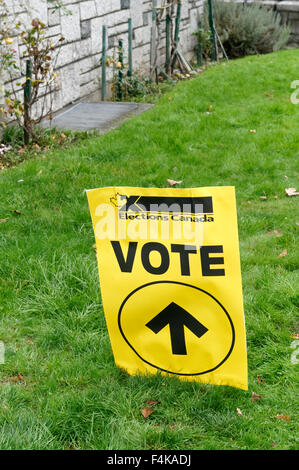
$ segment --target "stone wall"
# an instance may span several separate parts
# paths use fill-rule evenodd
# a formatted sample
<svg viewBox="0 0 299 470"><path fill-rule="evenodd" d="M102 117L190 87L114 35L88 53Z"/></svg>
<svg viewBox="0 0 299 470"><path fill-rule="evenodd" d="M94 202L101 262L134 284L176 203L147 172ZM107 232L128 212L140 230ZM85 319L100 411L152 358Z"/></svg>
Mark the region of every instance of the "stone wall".
<svg viewBox="0 0 299 470"><path fill-rule="evenodd" d="M54 40L61 35L66 39L61 45L57 65L57 77L54 104L54 110L58 110L69 104L82 98L99 89L101 76L102 30L103 25L107 25L108 35L108 46L107 57L112 56L119 39L123 39L125 52L127 56L128 38L128 19L132 17L133 31L133 65L135 70L140 70L148 76L150 67L150 47L152 20L151 0L63 0L64 9L55 9L52 2L45 0L6 0L10 5L14 4L14 8L20 15L22 19L27 18L28 26L33 18L38 18L48 26L48 35ZM196 43L196 39L193 34L197 28L198 16L201 11L203 0L182 0L181 42L182 50L187 55L193 54ZM162 33L160 56L160 62L164 62L165 49L164 47L165 39ZM111 79L113 69L109 67L107 80ZM21 44L15 44L16 49L21 53L22 48ZM161 4L161 0L157 0L157 5Z"/></svg>
<svg viewBox="0 0 299 470"><path fill-rule="evenodd" d="M296 1L285 1L277 2L276 8L282 18L282 22L289 25L291 34L290 39L290 44L299 46L299 0Z"/></svg>

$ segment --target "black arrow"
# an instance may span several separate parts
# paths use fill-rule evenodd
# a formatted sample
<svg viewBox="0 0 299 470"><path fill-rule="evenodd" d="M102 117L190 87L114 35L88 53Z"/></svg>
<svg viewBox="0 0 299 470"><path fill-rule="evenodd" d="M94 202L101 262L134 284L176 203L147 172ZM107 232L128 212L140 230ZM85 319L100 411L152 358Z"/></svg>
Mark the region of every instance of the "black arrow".
<svg viewBox="0 0 299 470"><path fill-rule="evenodd" d="M172 302L155 317L145 325L152 330L156 334L169 324L172 349L172 353L178 355L187 355L186 347L184 327L185 326L199 338L209 330L204 326L190 314L176 303Z"/></svg>

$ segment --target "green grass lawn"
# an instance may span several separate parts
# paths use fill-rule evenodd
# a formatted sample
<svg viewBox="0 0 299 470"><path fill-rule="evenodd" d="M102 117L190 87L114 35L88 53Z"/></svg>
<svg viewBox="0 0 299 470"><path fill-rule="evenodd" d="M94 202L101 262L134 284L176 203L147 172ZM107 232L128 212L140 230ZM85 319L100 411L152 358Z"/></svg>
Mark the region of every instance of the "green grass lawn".
<svg viewBox="0 0 299 470"><path fill-rule="evenodd" d="M0 339L5 343L5 363L0 365L0 449L298 449L297 422L298 418L297 393L298 366L291 361L293 335L298 332L298 239L299 227L298 196L288 197L284 188L295 187L299 190L299 107L290 102L291 82L299 79L299 50L289 50L265 56L256 56L211 67L199 77L187 82L181 82L151 110L124 123L120 128L101 137L92 137L67 150L56 150L45 154L46 158L35 158L0 173L0 319ZM102 308L91 219L84 189L115 185L155 187L167 186L167 178L183 180L181 187L228 185L236 186L249 368L249 391L180 381L173 376L132 377L115 367ZM146 419L140 413L150 400L159 401L153 414ZM252 401L252 392L262 396ZM287 249L287 256L278 256Z"/></svg>

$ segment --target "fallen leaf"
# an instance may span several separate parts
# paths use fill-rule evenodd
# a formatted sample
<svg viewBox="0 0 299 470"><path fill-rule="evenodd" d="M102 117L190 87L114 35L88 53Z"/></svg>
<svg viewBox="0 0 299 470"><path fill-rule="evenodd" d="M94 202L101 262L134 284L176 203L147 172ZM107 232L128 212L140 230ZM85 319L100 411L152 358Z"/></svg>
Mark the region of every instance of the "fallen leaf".
<svg viewBox="0 0 299 470"><path fill-rule="evenodd" d="M252 400L253 402L256 401L260 400L262 397L263 396L254 392L252 392L251 402Z"/></svg>
<svg viewBox="0 0 299 470"><path fill-rule="evenodd" d="M265 200L267 200L267 196L260 196L260 199Z"/></svg>
<svg viewBox="0 0 299 470"><path fill-rule="evenodd" d="M238 416L242 416L242 410L241 412L240 408L236 408L236 409Z"/></svg>
<svg viewBox="0 0 299 470"><path fill-rule="evenodd" d="M299 195L299 192L296 191L296 188L286 188L285 191L288 196L294 196Z"/></svg>
<svg viewBox="0 0 299 470"><path fill-rule="evenodd" d="M21 215L21 211L16 209L13 211L13 212L18 215Z"/></svg>
<svg viewBox="0 0 299 470"><path fill-rule="evenodd" d="M155 410L150 407L151 406L146 406L141 412L144 418L148 418Z"/></svg>
<svg viewBox="0 0 299 470"><path fill-rule="evenodd" d="M154 400L149 400L148 403L148 405L160 404L160 401Z"/></svg>
<svg viewBox="0 0 299 470"><path fill-rule="evenodd" d="M269 231L268 234L271 235L276 235L278 237L282 236L282 233L277 230L272 230L274 231Z"/></svg>
<svg viewBox="0 0 299 470"><path fill-rule="evenodd" d="M66 137L67 136L63 133L60 134L61 138L65 139Z"/></svg>
<svg viewBox="0 0 299 470"><path fill-rule="evenodd" d="M274 96L273 94L265 93L264 92L265 96L273 98L271 97L275 97Z"/></svg>
<svg viewBox="0 0 299 470"><path fill-rule="evenodd" d="M271 445L272 447L276 447L277 445L277 443L276 442L272 442Z"/></svg>
<svg viewBox="0 0 299 470"><path fill-rule="evenodd" d="M279 258L281 258L287 255L287 251L285 248L282 252L281 254L280 252Z"/></svg>
<svg viewBox="0 0 299 470"><path fill-rule="evenodd" d="M208 109L209 109L210 112L213 108L213 106L211 104Z"/></svg>
<svg viewBox="0 0 299 470"><path fill-rule="evenodd" d="M3 218L1 220L0 218L0 223L4 223L7 222L7 219Z"/></svg>
<svg viewBox="0 0 299 470"><path fill-rule="evenodd" d="M22 381L24 380L24 376L20 374L18 374L14 376L8 378L9 381L16 382Z"/></svg>
<svg viewBox="0 0 299 470"><path fill-rule="evenodd" d="M290 421L290 419L289 415L278 414L275 416L277 419L281 419L283 421Z"/></svg>
<svg viewBox="0 0 299 470"><path fill-rule="evenodd" d="M250 133L256 133L256 130L254 129L250 129Z"/></svg>
<svg viewBox="0 0 299 470"><path fill-rule="evenodd" d="M168 182L170 186L174 186L178 184L180 184L183 182L181 181L176 181L171 179L167 179Z"/></svg>

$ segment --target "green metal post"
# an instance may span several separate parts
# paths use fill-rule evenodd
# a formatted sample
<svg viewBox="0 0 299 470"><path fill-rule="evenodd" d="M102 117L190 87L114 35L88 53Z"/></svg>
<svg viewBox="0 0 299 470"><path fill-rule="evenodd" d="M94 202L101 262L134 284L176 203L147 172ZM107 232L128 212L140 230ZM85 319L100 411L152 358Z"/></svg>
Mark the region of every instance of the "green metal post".
<svg viewBox="0 0 299 470"><path fill-rule="evenodd" d="M177 11L175 25L175 37L174 35L175 46L177 49L179 42L180 23L181 21L181 0L179 0L177 6ZM176 59L176 55L175 54L172 63L172 69L175 65Z"/></svg>
<svg viewBox="0 0 299 470"><path fill-rule="evenodd" d="M123 41L121 40L120 39L118 43L119 51L119 62L121 65L120 69L119 67L118 80L118 89L117 96L119 100L122 100L123 96L123 91L122 87L123 83Z"/></svg>
<svg viewBox="0 0 299 470"><path fill-rule="evenodd" d="M213 9L213 7L212 0L208 0L209 14L209 22L211 38L212 50L212 55L211 57L212 61L216 61L217 60L216 47L216 36L214 24Z"/></svg>
<svg viewBox="0 0 299 470"><path fill-rule="evenodd" d="M129 18L128 21L128 58L129 64L128 71L128 75L130 78L133 74L133 45L132 47L133 41L133 35L132 22L132 18Z"/></svg>
<svg viewBox="0 0 299 470"><path fill-rule="evenodd" d="M30 117L29 113L30 107L30 103L32 91L32 65L31 60L27 60L26 63L26 82L24 88L24 141L25 145L28 145L30 140L31 135L30 130Z"/></svg>
<svg viewBox="0 0 299 470"><path fill-rule="evenodd" d="M166 57L165 68L167 73L168 73L170 64L170 29L171 19L169 14L167 14L166 19Z"/></svg>
<svg viewBox="0 0 299 470"><path fill-rule="evenodd" d="M150 76L151 78L154 72L155 72L156 56L156 50L157 30L157 22L156 24L157 18L157 12L156 8L157 4L157 0L152 0L152 21L151 34L150 55Z"/></svg>
<svg viewBox="0 0 299 470"><path fill-rule="evenodd" d="M106 97L106 51L107 47L106 43L107 33L107 28L104 24L102 30L102 70L101 97L102 101L105 101Z"/></svg>
<svg viewBox="0 0 299 470"><path fill-rule="evenodd" d="M177 6L177 11L175 27L175 42L177 46L179 42L179 40L180 25L181 17L181 1L179 0Z"/></svg>

